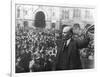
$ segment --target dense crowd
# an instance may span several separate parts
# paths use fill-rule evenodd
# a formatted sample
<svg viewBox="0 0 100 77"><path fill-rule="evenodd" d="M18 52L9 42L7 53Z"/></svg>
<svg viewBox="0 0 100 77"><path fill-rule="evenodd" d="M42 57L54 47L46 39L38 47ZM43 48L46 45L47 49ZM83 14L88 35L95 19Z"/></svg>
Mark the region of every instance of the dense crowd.
<svg viewBox="0 0 100 77"><path fill-rule="evenodd" d="M52 64L56 61L54 61L56 57L57 51L57 47L55 42L56 38L55 38L54 34L49 31L44 31L32 29L18 28L16 30L16 68L20 70L21 71L15 71L18 72L23 71L27 72L32 71L41 71L51 69L51 67L46 67L52 63ZM18 67L19 65L20 67L20 68ZM24 66L25 64L25 68ZM29 62L26 62L27 61Z"/></svg>
<svg viewBox="0 0 100 77"><path fill-rule="evenodd" d="M45 30L37 29L29 28L25 29L24 27L16 27L16 34L15 32L16 37L15 41L17 42L15 42L16 48L16 70L17 74L19 71L19 73L24 72L31 72L42 71L46 71L55 70L55 64L57 52L57 40L60 39L54 36L58 35L56 36L60 37L59 32L58 34L54 32L49 30ZM81 50L80 49L80 53L82 57L85 57L90 58L91 55L94 56L94 35L88 33L89 37L90 35L91 40L88 46L89 47ZM76 35L76 36L72 38L76 39L80 39L84 38L84 34L82 34L82 31L80 35Z"/></svg>

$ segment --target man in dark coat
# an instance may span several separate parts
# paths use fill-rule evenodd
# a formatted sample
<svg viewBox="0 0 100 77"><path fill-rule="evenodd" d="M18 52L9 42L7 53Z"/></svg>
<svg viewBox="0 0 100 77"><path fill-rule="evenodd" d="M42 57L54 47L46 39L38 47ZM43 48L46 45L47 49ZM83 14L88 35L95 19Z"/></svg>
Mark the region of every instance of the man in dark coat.
<svg viewBox="0 0 100 77"><path fill-rule="evenodd" d="M89 42L89 38L87 37L83 38L85 39L80 40L76 40L72 38L73 34L73 31L71 27L69 26L68 26L64 28L63 31L64 38L63 39L63 43L60 44L62 44L61 47L62 45L60 52L56 55L58 55L57 61L56 70L65 70L78 69L82 69L82 66L80 58L80 54L79 49L87 47L87 46Z"/></svg>
<svg viewBox="0 0 100 77"><path fill-rule="evenodd" d="M19 66L20 66L25 70L22 72L30 72L29 67L29 63L31 60L31 52L24 52L21 56L21 61L19 62Z"/></svg>

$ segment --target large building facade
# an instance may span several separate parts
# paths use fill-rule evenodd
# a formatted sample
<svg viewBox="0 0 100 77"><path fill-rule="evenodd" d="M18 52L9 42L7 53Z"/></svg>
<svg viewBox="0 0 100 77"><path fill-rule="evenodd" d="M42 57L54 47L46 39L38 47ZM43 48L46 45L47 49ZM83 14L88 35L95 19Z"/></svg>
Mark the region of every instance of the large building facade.
<svg viewBox="0 0 100 77"><path fill-rule="evenodd" d="M76 7L69 7L65 6L67 7L63 6L62 7L56 6L52 6L36 5L32 5L28 4L30 5L20 4L16 4L16 27L17 25L24 26L23 22L27 21L28 22L28 26L31 27L36 28L34 27L39 27L39 24L41 28L50 29L54 28L58 30L61 29L62 25L71 25L75 23L79 23L80 24L82 28L87 24L94 24L94 9L92 8Z"/></svg>

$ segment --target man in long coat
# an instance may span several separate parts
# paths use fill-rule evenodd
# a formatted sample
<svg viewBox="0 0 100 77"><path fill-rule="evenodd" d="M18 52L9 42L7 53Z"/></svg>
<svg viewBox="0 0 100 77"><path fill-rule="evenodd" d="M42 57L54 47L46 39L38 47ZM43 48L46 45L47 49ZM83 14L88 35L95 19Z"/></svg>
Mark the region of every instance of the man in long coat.
<svg viewBox="0 0 100 77"><path fill-rule="evenodd" d="M65 70L78 69L82 69L82 66L80 58L80 54L79 49L87 47L87 46L89 42L89 38L87 37L83 38L85 39L79 40L75 40L72 38L73 34L73 31L71 27L69 26L68 26L64 28L63 31L64 39L64 43L60 43L61 49L59 53L58 51L57 57L58 55L57 59L56 70Z"/></svg>

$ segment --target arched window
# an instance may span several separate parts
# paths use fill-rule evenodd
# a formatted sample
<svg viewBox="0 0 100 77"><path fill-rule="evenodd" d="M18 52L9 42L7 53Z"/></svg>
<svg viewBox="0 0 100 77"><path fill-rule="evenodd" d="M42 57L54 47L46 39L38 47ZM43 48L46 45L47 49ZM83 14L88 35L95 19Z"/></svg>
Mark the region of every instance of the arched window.
<svg viewBox="0 0 100 77"><path fill-rule="evenodd" d="M35 21L34 26L37 27L41 28L45 28L46 24L45 21L45 14L41 11L40 11L36 13L35 17Z"/></svg>

